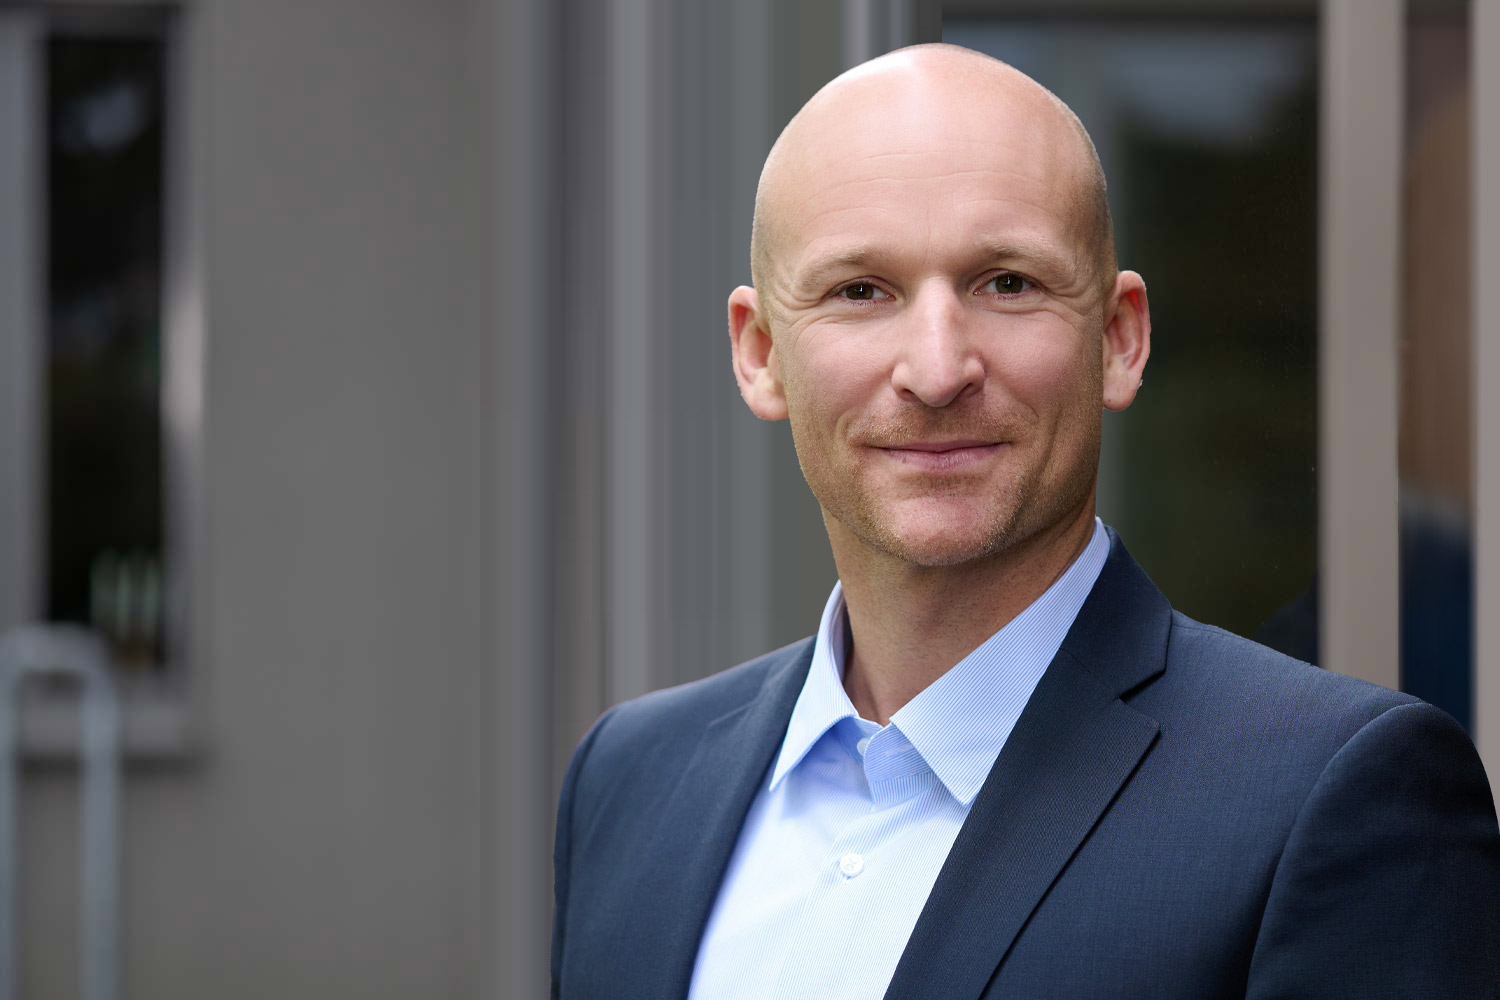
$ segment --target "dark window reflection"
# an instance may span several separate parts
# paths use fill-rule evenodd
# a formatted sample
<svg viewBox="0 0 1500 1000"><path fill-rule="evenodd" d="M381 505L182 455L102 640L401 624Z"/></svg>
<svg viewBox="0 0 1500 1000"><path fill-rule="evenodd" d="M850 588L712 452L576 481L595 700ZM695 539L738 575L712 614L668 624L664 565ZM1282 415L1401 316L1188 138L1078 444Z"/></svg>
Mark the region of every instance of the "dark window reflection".
<svg viewBox="0 0 1500 1000"><path fill-rule="evenodd" d="M1467 4L1416 11L1407 24L1405 187L1403 224L1400 448L1401 688L1445 709L1467 727L1472 725L1473 605L1471 411L1471 219L1469 23Z"/></svg>
<svg viewBox="0 0 1500 1000"><path fill-rule="evenodd" d="M153 670L162 662L163 518L160 388L164 82L164 53L161 39L108 39L53 36L46 46L46 147L48 271L47 360L48 421L47 466L47 615L51 620L91 623L110 636L122 667Z"/></svg>
<svg viewBox="0 0 1500 1000"><path fill-rule="evenodd" d="M1093 136L1108 176L1121 266L1141 272L1149 288L1154 324L1152 356L1138 401L1122 416L1107 415L1100 483L1100 511L1176 607L1197 618L1264 640L1274 629L1288 630L1303 658L1315 658L1316 614L1301 622L1312 592L1317 560L1317 344L1316 337L1317 33L1313 19L1095 21L1005 18L945 20L944 39L986 51L1024 70L1071 104Z"/></svg>

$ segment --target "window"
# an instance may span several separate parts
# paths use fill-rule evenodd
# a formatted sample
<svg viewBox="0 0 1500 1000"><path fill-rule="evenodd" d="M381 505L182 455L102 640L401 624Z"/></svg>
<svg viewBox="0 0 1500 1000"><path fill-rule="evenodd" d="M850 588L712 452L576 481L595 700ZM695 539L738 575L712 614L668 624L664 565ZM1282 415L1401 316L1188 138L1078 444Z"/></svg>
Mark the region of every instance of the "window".
<svg viewBox="0 0 1500 1000"><path fill-rule="evenodd" d="M118 669L130 672L161 672L166 663L162 606L164 525L161 416L162 198L165 115L163 38L80 35L53 31L46 42L46 205L47 261L45 324L46 477L45 619L91 625L109 641Z"/></svg>
<svg viewBox="0 0 1500 1000"><path fill-rule="evenodd" d="M1472 212L1469 4L1411 4L1406 30L1405 173L1401 274L1402 308L1400 363L1400 661L1402 689L1444 709L1472 731L1474 619L1472 361L1473 357L1471 231Z"/></svg>
<svg viewBox="0 0 1500 1000"><path fill-rule="evenodd" d="M15 419L0 447L23 497L0 509L0 555L10 566L10 577L0 589L0 628L37 621L86 625L107 641L119 689L127 702L126 748L163 749L179 744L186 673L188 538L193 520L186 484L181 394L197 377L183 368L197 353L183 350L185 333L169 322L175 226L182 200L174 94L179 87L175 19L163 7L26 7L0 16L0 62L18 91L0 114L0 145L12 150L7 169L0 169L0 198L23 209L6 250L16 264L12 278L0 280L0 308L16 322L0 344L0 359L11 367ZM42 688L27 706L23 736L32 748L47 751L70 744L72 711L64 690Z"/></svg>

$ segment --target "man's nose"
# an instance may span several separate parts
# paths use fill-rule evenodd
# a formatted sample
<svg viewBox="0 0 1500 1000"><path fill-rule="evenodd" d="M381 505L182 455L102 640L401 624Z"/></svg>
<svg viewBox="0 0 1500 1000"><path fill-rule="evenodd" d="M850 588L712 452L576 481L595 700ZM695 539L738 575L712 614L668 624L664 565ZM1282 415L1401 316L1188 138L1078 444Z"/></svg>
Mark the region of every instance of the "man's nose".
<svg viewBox="0 0 1500 1000"><path fill-rule="evenodd" d="M967 313L955 289L928 286L920 289L897 319L901 326L897 358L892 373L892 384L902 398L936 408L943 407L980 389L985 376L983 360L969 328Z"/></svg>

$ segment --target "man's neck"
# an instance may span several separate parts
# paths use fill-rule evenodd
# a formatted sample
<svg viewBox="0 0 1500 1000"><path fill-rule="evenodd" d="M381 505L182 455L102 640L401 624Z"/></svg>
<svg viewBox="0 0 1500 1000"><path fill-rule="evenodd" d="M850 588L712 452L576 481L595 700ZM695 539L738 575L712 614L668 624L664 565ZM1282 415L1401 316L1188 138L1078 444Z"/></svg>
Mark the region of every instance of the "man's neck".
<svg viewBox="0 0 1500 1000"><path fill-rule="evenodd" d="M1077 517L1043 531L989 558L958 566L920 567L869 548L830 519L830 536L843 590L852 642L845 660L844 687L860 716L885 725L897 711L1040 597L1069 567L1088 544L1095 524L1092 497Z"/></svg>

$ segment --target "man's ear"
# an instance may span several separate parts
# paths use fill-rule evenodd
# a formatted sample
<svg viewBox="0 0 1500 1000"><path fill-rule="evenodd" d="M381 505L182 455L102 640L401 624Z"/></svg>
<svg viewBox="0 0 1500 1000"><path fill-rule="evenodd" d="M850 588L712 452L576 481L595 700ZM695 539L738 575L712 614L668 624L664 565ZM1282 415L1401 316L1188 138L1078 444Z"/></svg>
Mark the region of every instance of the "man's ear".
<svg viewBox="0 0 1500 1000"><path fill-rule="evenodd" d="M787 418L787 407L768 320L760 307L756 290L748 286L738 286L731 294L728 301L728 316L734 373L743 398L753 413L763 420L777 421Z"/></svg>
<svg viewBox="0 0 1500 1000"><path fill-rule="evenodd" d="M1110 410L1123 410L1131 404L1142 381L1142 376L1150 351L1150 335L1151 325L1145 285L1140 275L1132 271L1121 271L1117 276L1106 314L1102 341L1103 361L1102 377L1103 405Z"/></svg>

